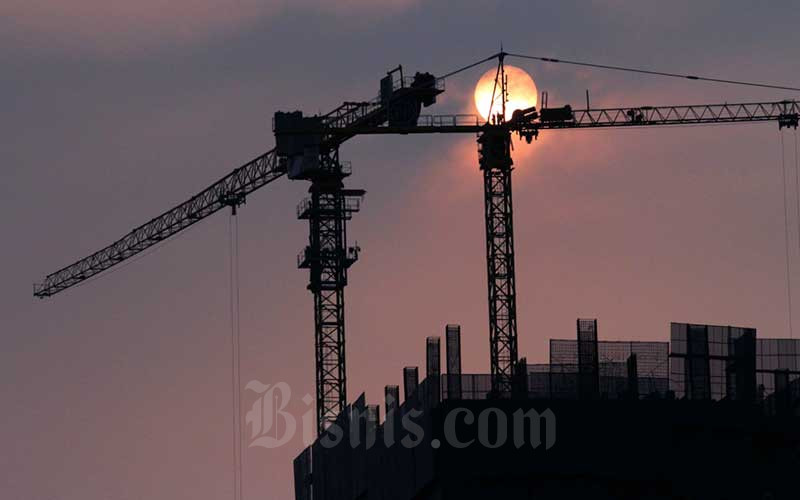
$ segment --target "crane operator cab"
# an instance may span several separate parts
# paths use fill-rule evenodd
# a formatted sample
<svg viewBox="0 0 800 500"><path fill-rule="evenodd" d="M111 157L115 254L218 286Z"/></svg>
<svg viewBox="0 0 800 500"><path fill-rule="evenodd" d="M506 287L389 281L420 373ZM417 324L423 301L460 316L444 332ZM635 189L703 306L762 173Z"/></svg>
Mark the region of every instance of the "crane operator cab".
<svg viewBox="0 0 800 500"><path fill-rule="evenodd" d="M360 102L346 102L326 115L303 116L301 111L275 113L273 125L276 141L276 152L281 161L285 163L289 179L309 179L337 167L333 163L324 161L326 152L332 151L341 143L365 129L387 126L403 127L416 126L422 106L430 106L436 102L436 96L444 91L444 81L429 73L417 73L412 77L403 77L402 65L392 70L380 81L380 96L372 101Z"/></svg>

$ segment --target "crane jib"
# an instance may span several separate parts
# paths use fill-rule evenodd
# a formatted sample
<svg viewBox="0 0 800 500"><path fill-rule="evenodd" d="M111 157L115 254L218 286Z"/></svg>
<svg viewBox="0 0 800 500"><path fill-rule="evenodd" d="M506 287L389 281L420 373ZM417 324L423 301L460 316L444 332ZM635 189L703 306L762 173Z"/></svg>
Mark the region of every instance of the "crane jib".
<svg viewBox="0 0 800 500"><path fill-rule="evenodd" d="M242 204L246 195L280 177L285 174L285 170L275 154L273 149L238 168L192 198L133 230L115 242L93 254L47 276L41 284L34 285L34 296L42 298L48 297L82 282L142 252L223 208Z"/></svg>
<svg viewBox="0 0 800 500"><path fill-rule="evenodd" d="M643 106L589 109L553 108L558 111L530 109L518 114L502 125L482 124L476 115L417 115L412 123L398 119L391 122L379 99L361 103L347 103L324 117L319 127L315 126L313 132L336 144L356 135L377 134L474 133L500 127L516 133L529 140L537 135L540 130L555 129L734 123L774 121L781 127L797 128L800 115L800 102L792 100L764 102L663 106ZM42 283L34 285L34 296L48 297L84 281L145 250L225 207L240 205L246 195L285 174L287 161L273 149L240 167L194 197L135 229L114 243L91 255L47 276ZM286 131L288 135L301 135L310 132L299 127ZM440 93L444 89L436 86L429 94Z"/></svg>

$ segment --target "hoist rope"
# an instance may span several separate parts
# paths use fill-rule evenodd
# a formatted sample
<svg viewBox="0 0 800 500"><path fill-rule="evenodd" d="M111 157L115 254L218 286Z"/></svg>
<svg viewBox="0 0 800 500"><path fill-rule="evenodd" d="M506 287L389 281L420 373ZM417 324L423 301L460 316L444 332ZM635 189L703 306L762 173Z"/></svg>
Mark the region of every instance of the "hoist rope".
<svg viewBox="0 0 800 500"><path fill-rule="evenodd" d="M785 232L785 248L786 278L787 302L789 334L792 339L793 337L792 304L791 291L790 256L789 247L789 230L788 207L786 189L786 171L783 132L779 132L780 138L781 162L783 185L784 226Z"/></svg>
<svg viewBox="0 0 800 500"><path fill-rule="evenodd" d="M797 210L798 238L798 250L800 250L800 158L798 155L798 133L796 127L794 130L794 145L795 167L795 191ZM793 338L793 332L790 327L790 338ZM790 305L790 315L791 313L791 303Z"/></svg>
<svg viewBox="0 0 800 500"><path fill-rule="evenodd" d="M243 443L242 420L241 387L241 347L240 306L240 286L239 282L240 272L239 235L238 217L234 217L235 239L235 267L236 289L236 305L235 303L236 321L237 355L237 393L239 396L239 403L237 407L238 411L239 435L239 490L240 500L243 499Z"/></svg>
<svg viewBox="0 0 800 500"><path fill-rule="evenodd" d="M240 348L239 265L238 218L232 213L229 220L230 297L231 352L232 392L233 440L233 464L234 500L242 500L242 443L241 420L241 375Z"/></svg>
<svg viewBox="0 0 800 500"><path fill-rule="evenodd" d="M795 129L794 134L795 142L794 140L795 172L795 186L796 208L796 212L798 231L798 250L800 250L800 159L798 159L798 140L797 129Z"/></svg>

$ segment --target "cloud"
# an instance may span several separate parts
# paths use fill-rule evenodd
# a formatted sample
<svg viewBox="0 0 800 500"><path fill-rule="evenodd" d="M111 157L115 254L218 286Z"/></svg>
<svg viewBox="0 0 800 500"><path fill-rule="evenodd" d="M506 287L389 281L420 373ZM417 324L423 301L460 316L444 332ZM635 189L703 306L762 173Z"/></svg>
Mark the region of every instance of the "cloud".
<svg viewBox="0 0 800 500"><path fill-rule="evenodd" d="M133 2L118 0L4 0L0 5L0 33L5 32L14 44L28 49L60 51L67 50L105 54L133 53L158 47L193 44L229 34L234 31L248 28L267 18L294 11L316 11L328 15L339 16L356 11L365 14L389 15L414 4L418 0L348 0L333 2L322 0L140 0Z"/></svg>

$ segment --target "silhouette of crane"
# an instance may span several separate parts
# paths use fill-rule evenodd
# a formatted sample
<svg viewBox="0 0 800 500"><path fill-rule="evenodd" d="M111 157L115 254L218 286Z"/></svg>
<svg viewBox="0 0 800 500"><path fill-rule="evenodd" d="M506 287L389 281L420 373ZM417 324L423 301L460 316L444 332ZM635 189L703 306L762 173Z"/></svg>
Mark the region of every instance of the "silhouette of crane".
<svg viewBox="0 0 800 500"><path fill-rule="evenodd" d="M298 218L309 221L309 243L298 256L298 267L310 270L309 289L314 297L317 429L320 434L346 407L344 290L349 267L358 260L359 247L347 245L346 223L358 209L365 190L345 188L344 181L351 173L350 164L339 159L339 146L352 137L368 134L472 133L478 135L479 163L484 182L490 354L492 390L496 397L510 396L513 371L518 361L513 227L511 138L514 133L530 143L542 130L776 121L780 128L798 126L800 103L792 100L730 104L614 108L574 109L570 106L519 109L506 121L507 83L504 67L505 56L527 57L501 52L439 78L429 73L417 73L412 77L403 76L402 65L390 71L380 82L380 96L366 102L347 102L325 115L303 116L302 112L277 112L274 118L275 148L246 163L195 196L133 230L109 246L51 274L33 288L35 297L46 298L80 283L124 261L228 206L235 212L251 193L285 175L290 179L310 181L309 197L298 205ZM421 115L421 108L432 105L443 91L445 78L495 58L498 62L494 86L500 101L500 110L485 121L474 115Z"/></svg>

